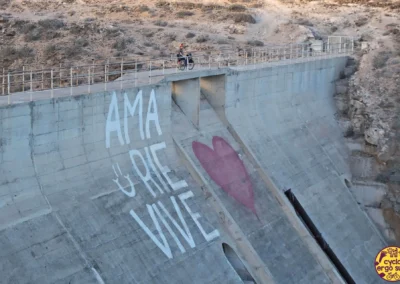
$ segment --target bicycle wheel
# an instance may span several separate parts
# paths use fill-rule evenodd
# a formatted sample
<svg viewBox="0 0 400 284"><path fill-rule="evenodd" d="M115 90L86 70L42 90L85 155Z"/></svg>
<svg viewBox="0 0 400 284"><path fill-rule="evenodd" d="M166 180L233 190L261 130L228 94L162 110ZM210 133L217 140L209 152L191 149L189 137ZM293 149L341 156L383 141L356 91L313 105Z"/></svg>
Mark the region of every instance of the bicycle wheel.
<svg viewBox="0 0 400 284"><path fill-rule="evenodd" d="M184 62L180 61L178 64L178 69L182 71L185 70L186 67L185 66Z"/></svg>
<svg viewBox="0 0 400 284"><path fill-rule="evenodd" d="M194 67L195 65L194 61L193 63L189 63L188 66L188 70L192 70Z"/></svg>

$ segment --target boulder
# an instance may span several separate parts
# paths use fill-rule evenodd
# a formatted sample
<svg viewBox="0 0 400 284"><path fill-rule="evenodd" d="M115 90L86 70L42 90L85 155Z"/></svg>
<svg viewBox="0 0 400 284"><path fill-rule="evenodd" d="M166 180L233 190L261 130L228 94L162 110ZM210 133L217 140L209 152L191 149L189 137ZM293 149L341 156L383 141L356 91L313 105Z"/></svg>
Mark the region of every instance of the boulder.
<svg viewBox="0 0 400 284"><path fill-rule="evenodd" d="M352 117L351 122L352 120L353 129L354 133L358 134L362 134L363 132L365 121L365 120L364 116L360 115L356 115Z"/></svg>
<svg viewBox="0 0 400 284"><path fill-rule="evenodd" d="M5 35L8 36L12 37L16 35L16 32L13 30L6 30Z"/></svg>
<svg viewBox="0 0 400 284"><path fill-rule="evenodd" d="M384 131L385 130L374 127L372 127L366 130L364 135L365 141L366 141L370 144L377 146L379 142L384 136Z"/></svg>
<svg viewBox="0 0 400 284"><path fill-rule="evenodd" d="M236 25L231 24L228 28L229 33L232 34L244 34L245 30L246 29L242 26Z"/></svg>

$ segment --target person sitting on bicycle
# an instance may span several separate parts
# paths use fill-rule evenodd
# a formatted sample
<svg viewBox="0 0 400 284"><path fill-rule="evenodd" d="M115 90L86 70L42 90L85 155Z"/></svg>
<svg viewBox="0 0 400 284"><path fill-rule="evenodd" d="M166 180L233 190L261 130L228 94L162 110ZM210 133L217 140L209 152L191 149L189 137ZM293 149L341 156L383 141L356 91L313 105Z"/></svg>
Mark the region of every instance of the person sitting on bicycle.
<svg viewBox="0 0 400 284"><path fill-rule="evenodd" d="M184 54L184 45L182 42L179 47L179 52L177 56L178 56L178 61L181 62L179 61L184 61L185 66L187 66L187 62L186 58Z"/></svg>

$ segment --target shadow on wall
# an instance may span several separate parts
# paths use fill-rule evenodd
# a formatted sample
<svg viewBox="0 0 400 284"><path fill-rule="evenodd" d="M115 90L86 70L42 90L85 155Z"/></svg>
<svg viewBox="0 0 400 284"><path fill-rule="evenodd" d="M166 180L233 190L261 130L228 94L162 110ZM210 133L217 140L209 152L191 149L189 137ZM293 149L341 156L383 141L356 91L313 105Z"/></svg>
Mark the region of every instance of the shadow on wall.
<svg viewBox="0 0 400 284"><path fill-rule="evenodd" d="M224 243L222 243L222 247L225 255L227 259L241 279L245 284L254 284L256 283L254 279L248 271L243 263L239 257L236 253L228 244Z"/></svg>

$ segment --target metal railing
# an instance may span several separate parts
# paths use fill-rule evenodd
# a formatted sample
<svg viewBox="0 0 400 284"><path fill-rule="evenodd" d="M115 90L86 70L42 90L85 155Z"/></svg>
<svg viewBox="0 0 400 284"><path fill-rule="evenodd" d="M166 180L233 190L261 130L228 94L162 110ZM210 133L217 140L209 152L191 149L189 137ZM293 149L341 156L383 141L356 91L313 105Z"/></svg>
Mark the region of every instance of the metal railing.
<svg viewBox="0 0 400 284"><path fill-rule="evenodd" d="M33 94L45 90L50 90L50 96L53 97L53 90L65 88L72 88L80 86L87 86L87 93L94 91L94 85L103 84L106 90L109 83L120 83L121 89L127 80L133 86L149 84L155 81L155 77L163 76L169 74L216 68L235 67L254 65L265 63L278 63L286 64L299 59L303 60L349 54L354 51L354 41L350 38L342 37L338 39L329 39L319 45L307 43L301 44L292 44L284 46L254 48L250 52L246 51L232 52L217 55L199 54L192 56L196 67L192 70L186 69L182 72L178 67L178 58L165 58L142 61L121 58L119 62L114 60L109 60L101 64L94 63L87 65L64 67L61 63L58 67L46 69L28 69L24 67L22 70L7 72L3 70L1 82L1 94L8 97L8 105L12 102L12 94L24 92L32 94L29 99L33 100Z"/></svg>

